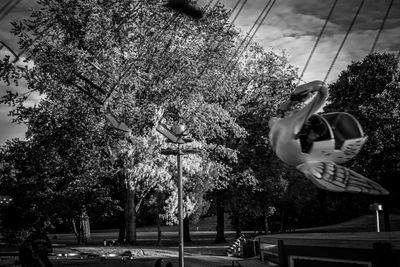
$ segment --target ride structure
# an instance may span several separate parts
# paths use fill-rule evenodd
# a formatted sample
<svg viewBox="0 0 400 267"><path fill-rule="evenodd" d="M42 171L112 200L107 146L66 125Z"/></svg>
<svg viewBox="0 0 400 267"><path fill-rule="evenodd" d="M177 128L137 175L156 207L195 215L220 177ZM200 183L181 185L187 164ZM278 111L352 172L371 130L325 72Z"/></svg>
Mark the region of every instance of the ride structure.
<svg viewBox="0 0 400 267"><path fill-rule="evenodd" d="M322 81L314 81L298 86L294 91L289 100L283 103L279 108L283 118L271 118L269 136L272 148L278 157L287 164L294 166L300 171L318 187L329 191L361 193L376 195L385 195L390 193L377 183L350 169L339 165L351 159L358 154L366 140L360 124L352 115L344 112L336 112L319 115L315 114L324 104L328 96L328 89ZM304 102L314 94L316 94L312 100L299 110L289 111L296 105Z"/></svg>

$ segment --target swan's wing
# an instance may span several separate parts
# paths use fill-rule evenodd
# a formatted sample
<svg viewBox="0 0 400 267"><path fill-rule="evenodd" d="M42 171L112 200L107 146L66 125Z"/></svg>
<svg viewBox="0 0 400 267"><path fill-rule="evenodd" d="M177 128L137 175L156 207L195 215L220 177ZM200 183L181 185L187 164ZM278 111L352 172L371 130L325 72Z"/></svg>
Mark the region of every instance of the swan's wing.
<svg viewBox="0 0 400 267"><path fill-rule="evenodd" d="M122 131L127 132L129 133L130 131L129 127L124 123L122 121L121 123L116 120L111 114L106 114L105 116L108 121L110 122L113 127Z"/></svg>
<svg viewBox="0 0 400 267"><path fill-rule="evenodd" d="M330 191L341 192L346 192L363 193L377 195L385 195L390 193L377 183L365 177L358 173L340 165L338 165L333 162L326 161L324 162L308 162L301 164L296 167L299 171L303 172L305 176L311 180L316 186Z"/></svg>

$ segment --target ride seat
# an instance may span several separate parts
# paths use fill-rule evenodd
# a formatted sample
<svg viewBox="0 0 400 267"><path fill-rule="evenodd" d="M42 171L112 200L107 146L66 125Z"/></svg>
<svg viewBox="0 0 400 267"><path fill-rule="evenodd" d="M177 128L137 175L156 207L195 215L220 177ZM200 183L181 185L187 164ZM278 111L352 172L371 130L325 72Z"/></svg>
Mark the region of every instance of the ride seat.
<svg viewBox="0 0 400 267"><path fill-rule="evenodd" d="M350 114L343 112L335 112L331 113L327 113L322 115L328 122L332 130L335 141L335 149L341 150L346 142L347 144L349 140L364 138L364 134L362 130L361 126L357 120ZM358 143L360 142L355 142Z"/></svg>

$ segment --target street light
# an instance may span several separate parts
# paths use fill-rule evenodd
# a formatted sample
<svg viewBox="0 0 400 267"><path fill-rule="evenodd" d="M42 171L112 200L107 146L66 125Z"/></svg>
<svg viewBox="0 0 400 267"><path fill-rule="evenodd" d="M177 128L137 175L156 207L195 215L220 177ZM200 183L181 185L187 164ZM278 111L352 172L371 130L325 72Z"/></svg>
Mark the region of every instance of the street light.
<svg viewBox="0 0 400 267"><path fill-rule="evenodd" d="M379 232L380 232L380 220L379 211L383 210L383 209L382 205L378 203L375 203L370 205L370 209L371 211L375 211L376 217L376 231Z"/></svg>
<svg viewBox="0 0 400 267"><path fill-rule="evenodd" d="M0 206L5 206L10 205L13 200L13 198L11 196L7 195L0 195Z"/></svg>
<svg viewBox="0 0 400 267"><path fill-rule="evenodd" d="M157 127L156 130L166 137L170 141L177 144L177 149L162 149L161 153L165 155L177 155L178 183L178 215L179 237L179 267L184 267L184 249L183 226L183 206L182 173L182 160L181 156L187 154L193 154L201 152L195 149L182 149L180 145L194 141L188 138L184 138L184 135L186 128L184 125L180 124L173 125L170 131L165 125L160 123Z"/></svg>

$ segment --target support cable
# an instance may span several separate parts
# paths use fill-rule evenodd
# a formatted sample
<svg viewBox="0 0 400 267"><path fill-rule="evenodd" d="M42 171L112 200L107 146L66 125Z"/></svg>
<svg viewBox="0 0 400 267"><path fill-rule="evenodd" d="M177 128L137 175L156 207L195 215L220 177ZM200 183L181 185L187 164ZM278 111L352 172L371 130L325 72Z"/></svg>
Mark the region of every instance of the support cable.
<svg viewBox="0 0 400 267"><path fill-rule="evenodd" d="M357 18L365 2L365 0L362 0L355 15L352 20L350 25L346 33L344 38L341 43L333 60L323 80L323 84L324 83L326 82L333 67L342 49L347 38L348 37L351 30L354 25ZM309 116L310 116L311 110L313 110L314 106L316 102L311 103L311 107L308 111L306 115L304 120L303 125L305 124Z"/></svg>
<svg viewBox="0 0 400 267"><path fill-rule="evenodd" d="M344 45L344 44L348 37L351 30L354 25L357 18L365 2L365 0L362 0L356 13L345 35L344 39L343 39L335 56L326 74L323 81L325 83L327 80L331 71Z"/></svg>
<svg viewBox="0 0 400 267"><path fill-rule="evenodd" d="M379 39L380 35L383 30L384 26L386 22L391 9L393 4L394 0L391 0L381 24L379 29L372 46L369 52L369 54L372 54L375 49L377 43ZM360 83L358 83L357 85L356 83L356 88L353 93L353 98L352 96L353 101L353 103L357 96L359 96L360 90ZM363 76L367 70L367 64L364 64L363 67L359 73L358 75L360 78L362 74Z"/></svg>
<svg viewBox="0 0 400 267"><path fill-rule="evenodd" d="M238 11L231 22L228 28L228 31L233 25L234 27L234 23L242 11L247 2L247 0L244 0L241 5ZM234 6L228 18L226 19L229 19L234 13L238 6L241 0L238 0ZM197 80L198 79L200 79L202 75L207 68L209 59L203 69L198 76ZM201 104L194 109L193 113L197 113L200 110L201 106ZM217 44L216 49L221 45L222 41ZM188 128L187 132L191 131ZM214 85L216 84L215 82Z"/></svg>
<svg viewBox="0 0 400 267"><path fill-rule="evenodd" d="M275 0L269 0L256 20L251 28L248 32L246 36L242 41L228 62L222 72L223 73L225 73L230 64L233 59L234 59L236 55L237 57L236 61L232 64L228 72L229 74L237 64L238 63L240 58L251 42L257 32L262 24L264 22L275 3L277 1ZM239 54L236 54L240 51L241 47L246 41L249 36L251 36L250 37L243 49ZM258 22L258 25L255 30L251 35L251 33L256 25L257 25ZM213 85L214 88L215 86L219 80L216 80ZM222 78L222 83L226 80L226 76L223 80Z"/></svg>
<svg viewBox="0 0 400 267"><path fill-rule="evenodd" d="M207 10L207 9L211 4L214 0L210 0L208 3L208 4L203 7L203 11Z"/></svg>
<svg viewBox="0 0 400 267"><path fill-rule="evenodd" d="M301 81L308 66L314 53L315 53L316 47L317 47L319 43L323 33L335 8L338 1L339 0L335 0L333 5L332 6L328 15L325 20L325 22L312 49L310 54L308 58L300 76L298 82L296 86L298 86Z"/></svg>
<svg viewBox="0 0 400 267"><path fill-rule="evenodd" d="M250 29L247 33L244 39L242 40L232 56L225 67L222 72L224 73L229 66L231 62L237 55L240 50L242 46L250 35L253 30L256 26L258 21L261 20L268 7L273 0L269 0L265 6L264 7L260 14L255 21Z"/></svg>
<svg viewBox="0 0 400 267"><path fill-rule="evenodd" d="M15 0L9 0L0 10L0 15L5 9L6 11L7 7Z"/></svg>
<svg viewBox="0 0 400 267"><path fill-rule="evenodd" d="M238 0L231 12L227 18L227 20L231 17L238 5L241 0ZM242 10L244 6L244 4L248 1L246 0L245 0L238 12L235 16L234 20L236 20L239 14ZM169 71L168 71L157 80L159 81L164 80L169 73ZM205 67L200 73L198 76L199 78L203 74L206 69ZM173 69L177 70L177 68L175 68L175 64L171 64L173 65L169 68L169 70ZM215 7L220 1L221 0L218 0L214 6ZM233 21L230 26L228 27L232 27L233 25ZM163 67L166 68L168 64L167 64ZM154 86L154 84L150 85L153 86ZM220 45L219 43L218 46Z"/></svg>
<svg viewBox="0 0 400 267"><path fill-rule="evenodd" d="M272 7L276 0L269 0L256 20L253 24L251 28L247 33L246 36L239 45L232 56L229 60L227 64L224 68L222 72L223 73L225 72L233 58L236 56L240 49L243 44L250 35L258 21L260 21L260 22L259 26L261 25L267 16ZM214 81L213 88L217 84L219 80L218 79ZM241 12L246 2L242 4L242 5L239 11L240 12ZM199 110L201 106L198 106L195 110L195 111ZM235 20L237 18L238 14L235 16ZM223 82L225 81L225 77L222 81ZM269 4L273 1L272 5ZM270 8L266 11L269 6L270 6ZM254 33L251 38L254 37ZM258 26L256 31L258 30ZM250 38L249 43L251 40Z"/></svg>
<svg viewBox="0 0 400 267"><path fill-rule="evenodd" d="M10 7L9 6L7 10L6 8L6 10L3 14L3 15L0 16L0 21L4 19L15 7L17 5L22 1L20 0L16 0ZM6 6L8 4L7 2Z"/></svg>
<svg viewBox="0 0 400 267"><path fill-rule="evenodd" d="M370 54L374 51L379 38L380 38L380 35L383 30L384 26L386 22L391 9L393 4L394 0L391 0L391 1L387 10L385 14L384 18L378 31L378 33L370 50L369 54Z"/></svg>
<svg viewBox="0 0 400 267"><path fill-rule="evenodd" d="M241 6L232 21L230 26L231 28L234 24L234 23L238 17L239 15L242 11L244 7L247 2L247 0L244 0ZM236 10L237 7L241 0L238 0L234 7L233 8L231 12L232 15Z"/></svg>
<svg viewBox="0 0 400 267"><path fill-rule="evenodd" d="M267 17L269 13L274 5L276 1L277 0L273 0L267 11L265 13L257 27L255 31L254 31L244 47L237 57L236 61L235 61L228 72L231 72L236 65L238 64L239 60L244 53L256 34L263 23Z"/></svg>
<svg viewBox="0 0 400 267"><path fill-rule="evenodd" d="M230 24L227 30L228 31L231 29L234 24L234 23L243 9L247 1L248 0L244 0L241 6L233 19ZM205 71L205 70L209 68L209 62L211 57L210 56L207 58L207 62L204 65L204 67L200 72L197 79L200 79L203 74ZM241 0L238 0L232 10L228 18L227 18L228 20L233 13L234 13L238 6ZM215 48L216 52L223 42L223 40L219 42ZM222 31L224 26L224 25L222 25L221 28ZM208 42L209 41L205 42L208 43Z"/></svg>
<svg viewBox="0 0 400 267"><path fill-rule="evenodd" d="M0 41L1 45L1 46L0 50L1 49L4 47L8 50L13 54L13 56L17 58L18 56L13 49L10 48L12 47L10 47L5 43L2 41Z"/></svg>

